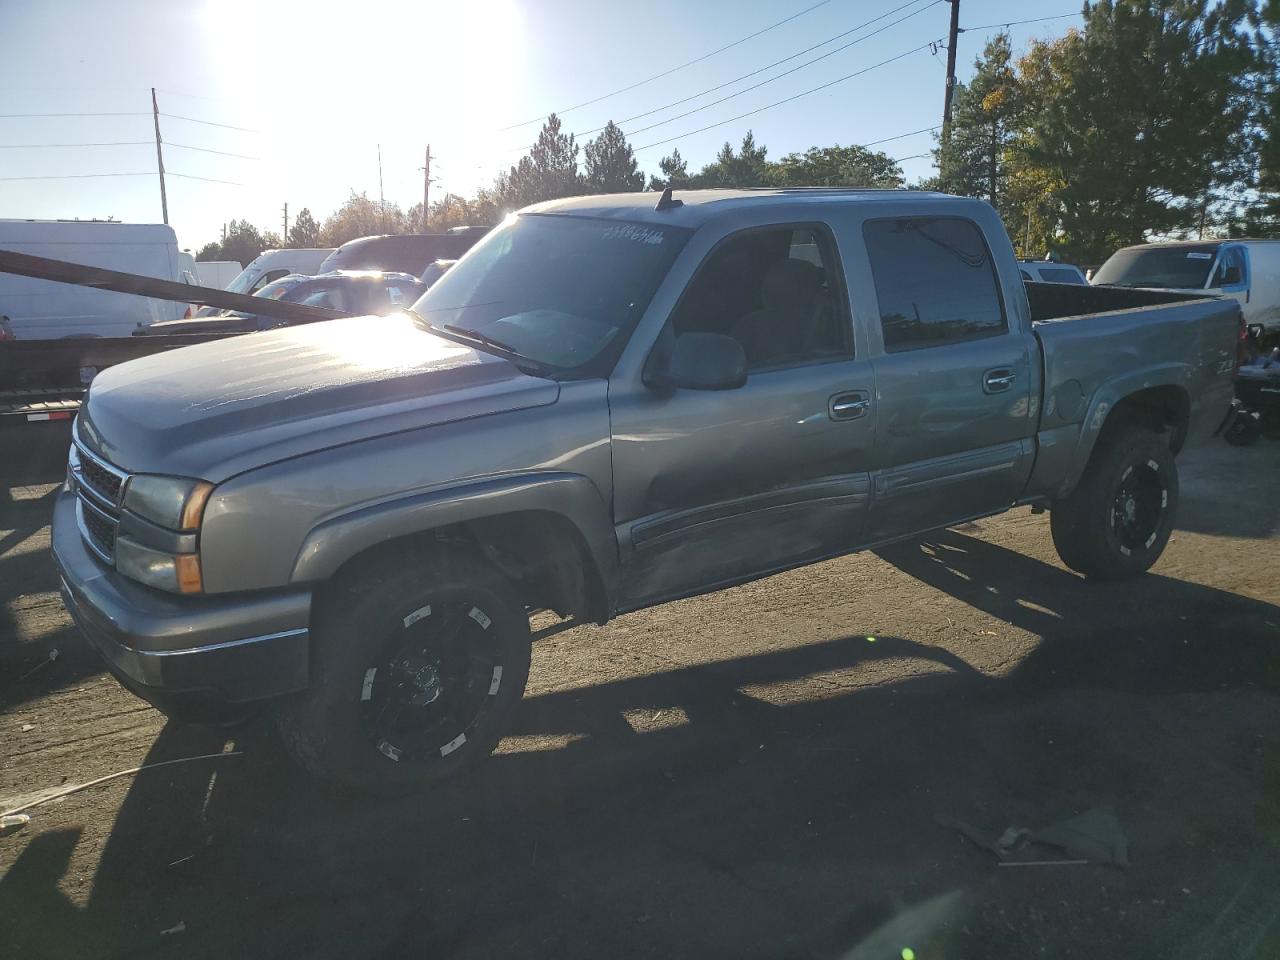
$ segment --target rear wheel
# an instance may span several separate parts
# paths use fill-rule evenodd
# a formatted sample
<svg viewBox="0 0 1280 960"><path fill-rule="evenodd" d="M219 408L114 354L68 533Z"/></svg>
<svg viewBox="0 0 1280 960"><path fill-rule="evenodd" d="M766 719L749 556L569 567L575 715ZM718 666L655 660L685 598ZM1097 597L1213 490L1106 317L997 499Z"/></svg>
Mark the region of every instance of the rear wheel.
<svg viewBox="0 0 1280 960"><path fill-rule="evenodd" d="M527 614L503 576L476 557L456 555L381 561L348 581L322 602L314 625L312 689L284 709L278 722L284 744L305 769L329 780L376 792L398 792L433 784L485 758L498 743L510 713L523 695L531 660Z"/></svg>
<svg viewBox="0 0 1280 960"><path fill-rule="evenodd" d="M1166 546L1174 525L1179 491L1175 461L1165 438L1135 425L1111 430L1100 439L1083 477L1070 496L1052 504L1051 528L1057 553L1067 566L1089 577L1099 579L1122 579L1143 573L1155 563Z"/></svg>
<svg viewBox="0 0 1280 960"><path fill-rule="evenodd" d="M1256 418L1251 414L1240 410L1233 417L1231 422L1222 435L1228 444L1239 446L1247 446L1255 443L1261 432L1261 428Z"/></svg>

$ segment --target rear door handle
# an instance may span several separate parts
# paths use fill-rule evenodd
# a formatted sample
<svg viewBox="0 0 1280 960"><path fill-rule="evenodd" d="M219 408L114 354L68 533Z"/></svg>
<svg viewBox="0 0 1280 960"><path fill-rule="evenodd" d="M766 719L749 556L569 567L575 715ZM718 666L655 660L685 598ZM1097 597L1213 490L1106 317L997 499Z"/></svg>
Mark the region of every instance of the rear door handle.
<svg viewBox="0 0 1280 960"><path fill-rule="evenodd" d="M868 391L851 391L835 395L829 400L829 417L834 420L852 420L865 416L872 406Z"/></svg>
<svg viewBox="0 0 1280 960"><path fill-rule="evenodd" d="M1016 373L1012 370L1007 368L1000 368L985 372L983 379L983 391L990 394L1003 392L1009 389L1017 379Z"/></svg>

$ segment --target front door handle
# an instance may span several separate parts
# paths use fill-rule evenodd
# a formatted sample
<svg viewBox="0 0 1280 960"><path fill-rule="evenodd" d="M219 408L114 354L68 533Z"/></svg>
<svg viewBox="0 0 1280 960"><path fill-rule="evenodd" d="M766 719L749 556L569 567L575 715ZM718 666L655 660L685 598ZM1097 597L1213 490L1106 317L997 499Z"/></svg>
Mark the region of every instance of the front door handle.
<svg viewBox="0 0 1280 960"><path fill-rule="evenodd" d="M868 391L851 391L833 396L829 402L829 417L834 420L851 420L865 416L871 407L871 401Z"/></svg>
<svg viewBox="0 0 1280 960"><path fill-rule="evenodd" d="M1001 368L985 372L983 379L983 391L990 394L1003 392L1009 389L1017 379L1016 373L1012 370L1007 368Z"/></svg>

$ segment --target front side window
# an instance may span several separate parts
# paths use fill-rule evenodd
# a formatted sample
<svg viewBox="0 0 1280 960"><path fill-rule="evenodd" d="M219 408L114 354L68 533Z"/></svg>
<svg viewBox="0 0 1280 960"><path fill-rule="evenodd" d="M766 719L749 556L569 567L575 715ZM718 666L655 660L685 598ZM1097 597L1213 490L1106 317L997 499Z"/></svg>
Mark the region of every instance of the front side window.
<svg viewBox="0 0 1280 960"><path fill-rule="evenodd" d="M788 226L746 232L726 240L707 257L672 318L675 333L706 332L730 335L741 342L751 370L815 362L851 355L850 325L837 278L838 259L826 231L810 226Z"/></svg>
<svg viewBox="0 0 1280 960"><path fill-rule="evenodd" d="M1244 256L1241 248L1233 247L1226 250L1221 257L1212 282L1210 286L1214 288L1220 288L1224 286L1232 286L1244 282L1245 274Z"/></svg>
<svg viewBox="0 0 1280 960"><path fill-rule="evenodd" d="M863 227L875 284L885 349L890 352L983 338L1004 333L1007 329L993 263L980 229L971 221L958 218L913 218L869 221Z"/></svg>
<svg viewBox="0 0 1280 960"><path fill-rule="evenodd" d="M666 225L551 214L524 214L512 217L488 235L416 301L412 309L425 326L449 336L472 338L492 349L560 373L604 363L620 350L691 231Z"/></svg>

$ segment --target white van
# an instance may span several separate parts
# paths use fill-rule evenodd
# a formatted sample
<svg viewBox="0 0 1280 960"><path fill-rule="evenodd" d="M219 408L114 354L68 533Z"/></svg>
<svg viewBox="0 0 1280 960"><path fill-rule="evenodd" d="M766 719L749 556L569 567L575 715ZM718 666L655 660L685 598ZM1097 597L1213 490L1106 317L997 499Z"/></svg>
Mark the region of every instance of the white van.
<svg viewBox="0 0 1280 960"><path fill-rule="evenodd" d="M7 317L15 339L34 340L74 337L129 337L136 327L181 317L187 305L133 295L0 273L0 315ZM174 231L168 225L86 221L0 219L0 249L177 282L187 282Z"/></svg>
<svg viewBox="0 0 1280 960"><path fill-rule="evenodd" d="M1159 288L1189 292L1202 292L1231 297L1240 302L1245 323L1262 327L1267 334L1280 333L1280 240L1235 240L1194 241L1147 244L1120 249L1100 267L1092 279L1094 285Z"/></svg>
<svg viewBox="0 0 1280 960"><path fill-rule="evenodd" d="M289 274L314 275L319 271L319 267L335 248L296 248L264 251L241 271L225 288L230 292L252 294L266 284Z"/></svg>
<svg viewBox="0 0 1280 960"><path fill-rule="evenodd" d="M197 270L197 278L200 286L222 290L227 288L239 275L244 269L239 261L197 261L195 265Z"/></svg>

